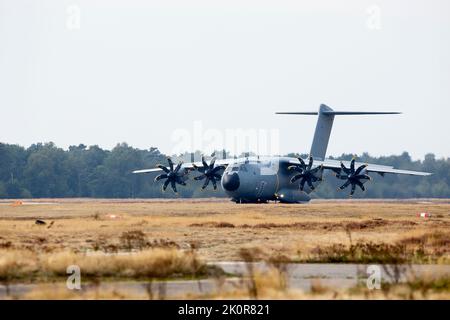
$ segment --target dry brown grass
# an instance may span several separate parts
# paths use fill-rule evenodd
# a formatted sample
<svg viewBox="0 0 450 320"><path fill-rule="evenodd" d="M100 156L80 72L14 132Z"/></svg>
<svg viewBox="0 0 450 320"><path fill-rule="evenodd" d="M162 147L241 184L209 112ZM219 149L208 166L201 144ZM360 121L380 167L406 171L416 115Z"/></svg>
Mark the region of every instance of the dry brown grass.
<svg viewBox="0 0 450 320"><path fill-rule="evenodd" d="M9 249L0 249L0 282L9 283L11 280L23 278L32 275L36 270L37 265L36 264L38 257L36 253L29 251Z"/></svg>
<svg viewBox="0 0 450 320"><path fill-rule="evenodd" d="M27 293L22 297L18 297L27 300L103 300L123 300L127 299L129 300L148 299L147 295L137 293L127 290L108 289L84 291L68 290L64 285L50 284L41 284L36 288Z"/></svg>
<svg viewBox="0 0 450 320"><path fill-rule="evenodd" d="M100 200L44 200L38 205L36 201L13 206L6 202L0 202L0 282L4 284L67 278L66 269L69 264L79 264L83 276L92 279L138 279L199 276L208 271L202 261L233 260L253 261L263 259L268 261L271 268L265 272L255 271L236 288L207 295L188 296L192 298L224 298L341 299L432 298L448 298L448 280L414 279L405 284L389 286L387 293L379 290L369 292L363 288L337 291L316 283L312 291L308 293L288 289L286 285L282 261L307 261L313 257L317 261L328 261L332 255L341 254L340 262L384 261L394 255L399 245L403 261L449 263L450 204L433 202L315 202L305 205L266 204L262 205L240 205L223 201L143 201L139 202ZM111 289L83 292L72 292L60 287L44 285L28 294L26 298L62 299L147 299L148 295ZM423 211L430 212L433 216L428 219L419 218L416 214ZM35 225L36 218L46 221L46 225ZM175 298L187 298L183 295Z"/></svg>
<svg viewBox="0 0 450 320"><path fill-rule="evenodd" d="M236 228L271 229L280 228L302 230L329 230L327 231L348 230L352 231L356 230L373 229L389 225L392 227L396 225L407 226L412 226L417 225L417 222L405 220L396 220L390 222L379 218L377 219L368 220L357 222L354 221L350 222L335 222L331 223L321 222L304 222L282 223L258 223L251 225L248 224L236 225L226 222L218 222L212 221L201 223L194 223L189 226L192 227L204 227L227 228Z"/></svg>
<svg viewBox="0 0 450 320"><path fill-rule="evenodd" d="M292 289L284 285L285 281L285 274L273 265L272 267L265 271L258 271L246 278L242 279L241 283L233 289L225 291L221 290L207 294L190 294L174 297L180 299L290 299L355 299L359 300L364 299L417 299L421 300L428 299L441 299L448 300L450 289L450 277L446 276L437 277L432 275L418 277L412 276L403 283L382 283L382 290L371 290L366 287L365 282L349 288L337 288L326 286L318 279L312 280L310 291L305 291L298 289ZM256 296L249 288L253 282L255 286Z"/></svg>
<svg viewBox="0 0 450 320"><path fill-rule="evenodd" d="M410 243L406 244L407 238L392 244L367 242L367 243L360 242L347 246L340 244L336 244L326 247L317 247L305 258L300 261L307 262L337 263L388 264L415 263L448 263L450 259L450 251L447 247L443 247L439 245L435 246L421 243L411 245ZM444 236L447 240L450 236L438 232L438 236ZM427 233L424 237L428 237Z"/></svg>
<svg viewBox="0 0 450 320"><path fill-rule="evenodd" d="M0 250L0 282L9 283L15 281L41 281L61 277L67 277L66 268L71 265L79 266L83 277L89 279L121 279L125 278L138 279L180 277L191 277L205 275L208 270L205 264L199 260L194 251L183 251L175 249L164 249L156 248L129 254L107 254L103 253L85 254L66 251L39 254L26 250Z"/></svg>
<svg viewBox="0 0 450 320"><path fill-rule="evenodd" d="M363 202L357 201L312 203L304 205L265 204L261 205L239 205L225 201L145 201L139 202L100 200L96 201L66 200L43 200L45 204L24 204L20 206L12 206L8 203L0 203L0 248L25 249L42 252L60 251L67 249L77 252L84 252L90 250L117 251L152 247L169 245L183 249L189 249L191 243L197 243L199 254L207 260L238 260L240 247L260 247L272 254L281 252L287 256L295 255L300 247L305 254L316 248L338 244L349 245L347 230L351 231L353 242L393 243L401 239L432 232L438 229L448 233L450 229L450 203L420 202ZM128 245L122 236L130 232L142 232L145 242L138 240ZM34 221L39 218L48 222L55 221L51 228L35 225ZM417 218L416 213L426 211L433 215L430 219Z"/></svg>

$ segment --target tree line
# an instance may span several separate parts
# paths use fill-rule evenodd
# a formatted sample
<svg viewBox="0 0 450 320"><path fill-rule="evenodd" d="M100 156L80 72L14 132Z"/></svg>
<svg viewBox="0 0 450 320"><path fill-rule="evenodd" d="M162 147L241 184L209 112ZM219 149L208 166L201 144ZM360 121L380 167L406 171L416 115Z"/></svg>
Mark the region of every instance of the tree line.
<svg viewBox="0 0 450 320"><path fill-rule="evenodd" d="M111 150L105 150L95 145L89 147L85 145L71 146L65 150L50 142L34 144L27 148L17 145L0 143L0 198L48 198L71 197L116 198L144 198L177 197L170 189L162 193L161 183L153 183L154 175L142 174L132 174L133 170L153 167L160 163L166 163L166 156L155 147L145 150L134 148L125 143L118 144ZM358 189L354 197L375 198L450 198L450 158L437 159L433 154L427 154L423 160L413 161L408 153L404 152L400 155L373 157L366 152L359 156L357 161L388 165L404 169L433 172L431 177L417 177L385 174L384 178L377 174L371 174L373 181L366 183L367 190L364 194ZM336 188L344 182L337 179L327 170L323 182L311 196L321 198L344 198L348 196L348 190L338 192ZM226 196L220 188L215 192L210 189L201 192L201 183L190 179L186 187L179 186L179 197L195 197ZM335 159L351 160L352 154L343 154ZM177 156L187 161L190 159L190 153ZM196 161L200 160L200 152L195 152ZM288 154L288 156L299 156L306 157L306 155Z"/></svg>

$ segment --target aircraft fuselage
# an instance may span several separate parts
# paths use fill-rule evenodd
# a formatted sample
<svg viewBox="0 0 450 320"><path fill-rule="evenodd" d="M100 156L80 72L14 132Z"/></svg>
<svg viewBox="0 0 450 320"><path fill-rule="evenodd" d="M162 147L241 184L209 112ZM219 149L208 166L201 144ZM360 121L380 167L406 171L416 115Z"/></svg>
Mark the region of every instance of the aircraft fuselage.
<svg viewBox="0 0 450 320"><path fill-rule="evenodd" d="M256 203L274 200L278 200L282 202L306 202L310 200L309 194L312 190L307 186L300 192L298 184L294 184L290 182L291 177L296 173L288 169L292 164L288 161L292 158L278 157L269 157L264 159L250 158L236 159L235 163L229 165L224 172L222 176L221 183L222 187L228 196L235 202L250 203Z"/></svg>

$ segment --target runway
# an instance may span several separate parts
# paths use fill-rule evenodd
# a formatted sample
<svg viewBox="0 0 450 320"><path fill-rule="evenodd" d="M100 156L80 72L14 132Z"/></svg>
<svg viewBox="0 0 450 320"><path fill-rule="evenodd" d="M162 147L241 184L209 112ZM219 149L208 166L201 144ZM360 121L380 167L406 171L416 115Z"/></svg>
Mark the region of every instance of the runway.
<svg viewBox="0 0 450 320"><path fill-rule="evenodd" d="M230 291L240 287L245 287L245 283L248 279L250 264L242 262L218 262L213 264L223 269L230 276L225 279L176 280L164 281L142 282L121 281L115 282L105 282L97 286L91 283L82 284L82 289L84 293L97 290L106 291L126 292L129 294L157 299L183 298L192 295L205 295ZM301 264L289 263L281 266L286 272L287 286L288 290L296 290L307 293L311 292L312 288L319 285L334 290L347 289L359 285L365 285L369 274L367 273L369 265L355 264ZM445 276L450 276L450 265L403 265L398 268L402 271L397 281L404 282L412 273L420 277L433 275L438 277ZM40 284L15 284L9 286L9 297L22 297L32 290L38 288ZM380 266L382 284L396 282L395 278L388 274L393 271L393 266ZM264 272L270 267L264 263L252 263L253 272ZM0 298L6 298L6 289L5 285L0 285ZM56 290L67 290L64 283L53 284Z"/></svg>

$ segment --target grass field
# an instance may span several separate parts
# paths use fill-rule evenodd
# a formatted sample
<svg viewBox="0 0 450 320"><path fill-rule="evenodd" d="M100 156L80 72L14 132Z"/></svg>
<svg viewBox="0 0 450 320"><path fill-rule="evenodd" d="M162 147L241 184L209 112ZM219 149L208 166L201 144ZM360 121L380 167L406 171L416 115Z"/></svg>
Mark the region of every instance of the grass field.
<svg viewBox="0 0 450 320"><path fill-rule="evenodd" d="M72 199L68 200L42 199L15 203L6 200L0 201L0 281L42 281L52 276L64 276L66 264L77 263L97 277L116 275L135 279L141 277L179 277L206 276L209 271L205 269L205 262L238 260L253 261L258 260L292 262L420 263L450 264L450 202L445 200L389 201L314 201L308 204L296 205L269 204L253 205L241 205L218 199L192 200L124 200L94 200ZM417 217L419 212L427 212L432 215L428 218ZM101 253L105 258L86 256L86 253ZM115 255L132 251L130 258ZM36 224L37 219L43 220L46 224ZM26 277L32 269L33 279Z"/></svg>
<svg viewBox="0 0 450 320"><path fill-rule="evenodd" d="M142 233L141 238L136 240L138 246L170 246L186 249L193 244L197 247L199 255L208 261L225 260L239 260L239 248L258 248L267 253L283 253L290 256L300 253L306 254L317 248L338 244L346 245L359 242L380 242L392 244L405 239L431 233L442 233L448 236L450 232L450 203L426 201L408 202L322 202L299 205L266 204L260 205L239 205L225 201L159 201L125 202L104 200L92 201L73 200L69 201L42 200L13 206L8 202L0 203L0 248L29 249L43 251L51 251L70 248L77 252L89 250L120 250L127 246L126 232ZM430 212L431 218L416 217L419 212ZM43 219L47 225L35 225L35 219Z"/></svg>

